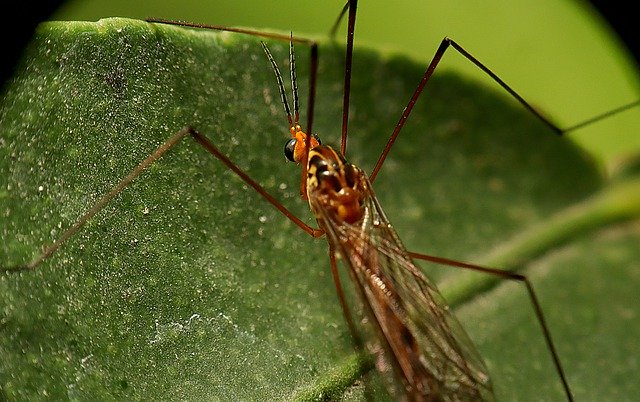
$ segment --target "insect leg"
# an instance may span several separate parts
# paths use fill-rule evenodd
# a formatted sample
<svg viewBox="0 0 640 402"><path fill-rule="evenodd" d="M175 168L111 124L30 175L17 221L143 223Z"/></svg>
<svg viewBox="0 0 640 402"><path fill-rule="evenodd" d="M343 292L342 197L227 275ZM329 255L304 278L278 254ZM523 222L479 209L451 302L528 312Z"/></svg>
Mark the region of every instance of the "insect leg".
<svg viewBox="0 0 640 402"><path fill-rule="evenodd" d="M573 397L558 354L554 345L550 331L546 323L542 309L534 290L533 286L529 280L525 275L499 269L486 267L450 259L412 252L407 253L413 258L458 268L466 269L491 275L498 277L502 279L511 280L524 284L533 307L538 322L540 326L546 343L551 355L556 370L561 382L568 401L573 401Z"/></svg>
<svg viewBox="0 0 640 402"><path fill-rule="evenodd" d="M454 49L484 72L507 92L527 110L547 126L554 132L559 135L578 129L626 110L639 105L640 101L635 101L593 117L585 121L566 128L561 128L552 122L542 114L490 69L451 38L445 37L441 42L435 54L424 73L422 78L417 86L380 155L376 164L369 177L370 181L374 182L377 175L419 97L445 53L451 47Z"/></svg>
<svg viewBox="0 0 640 402"><path fill-rule="evenodd" d="M36 269L42 262L51 256L70 238L80 230L92 218L101 210L115 197L123 191L133 180L139 176L151 165L159 159L168 151L180 142L185 136L190 135L209 152L223 163L249 185L253 188L265 199L300 228L313 237L320 237L325 233L321 230L310 226L305 223L285 207L254 180L236 165L204 136L189 126L178 131L141 162L126 176L121 180L97 202L90 208L52 244L45 247L39 255L27 264L8 267L4 267L0 270L9 273Z"/></svg>
<svg viewBox="0 0 640 402"><path fill-rule="evenodd" d="M342 126L341 145L340 152L344 157L346 154L346 145L348 126L349 103L350 95L353 53L353 46L355 27L357 0L350 0L348 3L349 12L345 62L345 71L343 95L343 117Z"/></svg>
<svg viewBox="0 0 640 402"><path fill-rule="evenodd" d="M45 247L40 255L27 264L3 268L2 270L8 273L35 269L38 266L46 259L55 253L62 245L65 242L81 229L85 224L103 208L117 195L147 168L161 157L187 135L189 135L189 129L183 128L161 145L152 153L147 157L97 202L90 208L71 226L56 240L50 245Z"/></svg>
<svg viewBox="0 0 640 402"><path fill-rule="evenodd" d="M333 40L335 39L335 35L341 23L344 16L349 9L350 2L351 1L347 0L336 20L333 25L329 33L329 37Z"/></svg>
<svg viewBox="0 0 640 402"><path fill-rule="evenodd" d="M0 266L0 271L15 272L35 269L39 265L58 250L62 244L76 233L96 214L148 167L175 145L186 135L191 135L212 154L217 157L257 191L281 212L313 237L320 237L324 233L319 229L313 228L303 222L283 206L247 175L243 172L205 138L190 127L184 127L152 153L117 184L86 212L56 240L50 245L46 246L40 254L29 263L21 265L6 267ZM311 134L313 120L318 64L318 47L316 42L308 39L260 31L219 26L158 19L147 19L148 22L189 27L233 32L305 44L310 46L310 76L307 121L307 132Z"/></svg>
<svg viewBox="0 0 640 402"><path fill-rule="evenodd" d="M152 18L148 18L146 22L158 23L193 28L233 32L266 38L280 40L289 42L292 49L294 43L307 44L310 48L309 91L307 103L308 107L306 130L307 138L311 138L313 134L313 122L317 81L317 75L319 58L318 53L318 46L315 41L290 35L289 36L280 34L240 28L231 28L214 25L194 23ZM294 118L288 110L287 112L289 126L298 125L298 109L297 90L294 90ZM304 199L307 199L306 188L306 181L307 173L305 169L301 169L300 193ZM290 51L290 61L292 65L292 73L291 80L293 86L297 85L295 75L295 68L294 63L293 50ZM307 142L303 160L301 162L302 167L306 166L311 142ZM289 107L285 105L285 110Z"/></svg>
<svg viewBox="0 0 640 402"><path fill-rule="evenodd" d="M390 340L385 334L380 322L377 318L372 306L365 295L366 290L362 283L357 278L353 269L347 269L355 288L355 292L359 294L359 299L362 303L362 307L369 319L371 324L371 330L376 332L378 341L374 348L384 350L384 354L377 357L375 362L370 361L371 367L368 363L364 362L362 366L362 374L374 367L386 372L392 370L398 373L403 372L399 362L395 359L379 358L382 356L393 356L393 347ZM336 253L333 245L329 244L329 254L332 274L338 297L346 321L347 321L352 338L357 349L361 352L365 347L365 339L358 330L356 326L349 308L346 299L339 275L336 258ZM393 321L397 319L391 312L391 307L386 303L386 299L383 292L378 289L377 295L380 304L385 306L381 312L388 319ZM399 389L403 388L408 384L404 383L398 384ZM401 330L396 333L402 333Z"/></svg>
<svg viewBox="0 0 640 402"><path fill-rule="evenodd" d="M236 165L204 136L193 129L189 128L191 134L195 139L199 143L209 152L217 158L244 181L258 192L262 197L303 230L314 238L320 237L324 234L323 230L309 226L296 216L283 205L247 174Z"/></svg>
<svg viewBox="0 0 640 402"><path fill-rule="evenodd" d="M335 251L331 245L329 245L329 252L331 271L337 294L344 317L347 322L353 340L358 348L362 347L363 343L361 338L355 327L352 315L347 304L338 269L337 264Z"/></svg>

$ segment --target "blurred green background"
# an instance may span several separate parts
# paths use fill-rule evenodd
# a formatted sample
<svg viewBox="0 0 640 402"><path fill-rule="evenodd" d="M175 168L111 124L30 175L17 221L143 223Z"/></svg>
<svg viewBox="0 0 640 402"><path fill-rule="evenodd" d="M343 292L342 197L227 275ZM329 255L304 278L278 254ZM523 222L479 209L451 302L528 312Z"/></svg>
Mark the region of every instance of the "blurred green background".
<svg viewBox="0 0 640 402"><path fill-rule="evenodd" d="M536 106L549 115L561 126L569 126L616 107L640 98L640 84L638 72L633 61L622 44L600 16L584 1L553 0L477 1L454 2L414 0L395 2L380 0L362 0L359 5L356 38L356 46L371 46L385 51L405 53L426 64L433 54L443 36L450 36L486 64ZM76 0L67 2L51 19L72 20L94 20L111 16L123 16L136 18L159 17L230 26L241 26L288 31L304 36L325 37L343 4L343 0L294 0L238 2L233 0L189 1ZM621 115L573 133L572 137L608 167L615 165L618 157L640 151L640 137L637 132L640 122L640 108L636 108ZM491 83L470 63L452 51L444 57L440 69L452 68Z"/></svg>

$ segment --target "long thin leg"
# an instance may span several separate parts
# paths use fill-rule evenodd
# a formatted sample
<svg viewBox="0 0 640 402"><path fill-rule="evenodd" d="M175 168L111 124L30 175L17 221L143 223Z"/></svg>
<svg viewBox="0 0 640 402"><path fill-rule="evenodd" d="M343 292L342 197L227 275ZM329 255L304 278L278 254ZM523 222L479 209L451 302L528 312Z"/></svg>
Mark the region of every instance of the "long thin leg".
<svg viewBox="0 0 640 402"><path fill-rule="evenodd" d="M340 152L344 157L346 154L346 146L348 126L349 104L350 94L353 51L353 45L355 29L355 25L357 4L357 0L350 0L348 4L349 9L348 26L346 51L345 64L344 92L343 99L343 118L342 125L341 148Z"/></svg>
<svg viewBox="0 0 640 402"><path fill-rule="evenodd" d="M450 47L452 47L484 72L497 83L526 109L558 135L560 135L577 129L628 109L639 104L639 100L602 114L586 121L564 129L557 126L544 116L520 95L485 65L467 51L451 38L445 37L442 41L421 79L397 123L393 131L380 155L376 164L369 177L370 181L374 182L377 175L393 145L401 130L404 126L415 104L423 90L446 51Z"/></svg>
<svg viewBox="0 0 640 402"><path fill-rule="evenodd" d="M304 223L240 169L203 136L189 127L185 127L170 138L144 160L87 211L53 243L43 249L42 253L27 264L9 267L0 267L0 269L8 273L35 269L39 265L58 250L64 243L76 233L96 214L148 167L179 142L185 135L191 135L204 147L238 175L288 218L310 235L314 237L322 236L323 232ZM317 80L318 60L318 47L315 41L303 38L240 28L235 28L160 19L148 18L147 22L232 32L310 45L310 74L307 125L307 130L310 135L312 128Z"/></svg>
<svg viewBox="0 0 640 402"><path fill-rule="evenodd" d="M187 27L214 30L247 34L260 37L288 41L292 38L288 35L280 34L248 29L240 28L227 27L216 25L195 23L183 21L170 20L157 18L147 18L146 22L157 23ZM317 43L315 41L305 38L293 37L293 42L310 45Z"/></svg>
<svg viewBox="0 0 640 402"><path fill-rule="evenodd" d="M259 184L255 181L247 174L236 165L204 136L190 128L190 132L195 139L208 151L222 162L231 170L235 173L244 181L253 188L267 201L308 234L315 238L322 236L325 232L320 229L311 227L305 223L289 210L270 194Z"/></svg>
<svg viewBox="0 0 640 402"><path fill-rule="evenodd" d="M595 123L630 109L636 107L640 105L640 100L637 100L624 105L623 105L590 118L586 120L573 125L568 127L563 130L563 134L570 132Z"/></svg>
<svg viewBox="0 0 640 402"><path fill-rule="evenodd" d="M280 34L253 30L241 28L231 28L215 25L151 18L147 18L147 22L159 23L193 28L235 32L238 33L261 37L286 41L290 43L291 82L293 87L294 115L291 114L285 98L284 92L282 92L282 98L290 127L298 126L299 116L299 108L298 95L296 86L297 84L295 74L295 62L293 50L293 43L298 43L305 44L310 46L309 92L307 104L307 121L306 130L307 138L311 138L313 134L313 121L315 106L315 98L317 82L317 75L319 58L317 42L304 38L296 37L291 34L288 36ZM306 170L301 168L300 193L303 199L307 200L306 187ZM301 165L306 167L311 142L307 142L303 159ZM271 58L272 63L276 69L275 61ZM354 14L352 18L355 22L355 6L354 9ZM268 50L264 44L266 52L270 55ZM348 95L345 101L348 105ZM282 87L282 82L280 77L280 86ZM346 136L346 131L344 131L344 136Z"/></svg>
<svg viewBox="0 0 640 402"><path fill-rule="evenodd" d="M329 33L329 37L334 41L335 35L341 23L344 16L349 9L349 0L347 0L336 20L333 25Z"/></svg>
<svg viewBox="0 0 640 402"><path fill-rule="evenodd" d="M491 275L504 279L511 280L518 282L523 283L527 291L535 313L538 322L540 326L546 343L549 350L557 372L568 400L573 402L573 397L557 352L543 314L541 306L530 281L525 275L511 272L494 268L485 267L460 261L413 252L407 253L413 258L459 268L466 269Z"/></svg>
<svg viewBox="0 0 640 402"><path fill-rule="evenodd" d="M310 74L310 83L308 105L309 109L307 125L307 135L305 138L305 148L301 164L300 194L304 200L308 200L307 187L307 167L309 154L311 147L311 138L313 138L312 128L313 118L313 112L315 105L315 99L317 75L318 63L318 49L315 44L311 49L311 56L312 62Z"/></svg>
<svg viewBox="0 0 640 402"><path fill-rule="evenodd" d="M14 272L34 269L46 259L56 252L62 245L65 242L77 232L98 212L103 208L117 195L148 167L156 161L181 140L190 132L184 128L171 137L146 158L87 211L53 243L45 248L40 255L27 264L12 267L4 268L4 272Z"/></svg>
<svg viewBox="0 0 640 402"><path fill-rule="evenodd" d="M358 348L363 347L363 342L355 326L352 315L347 304L346 299L341 282L337 265L336 256L333 247L329 243L329 254L331 271L338 298L344 317L347 322L353 340Z"/></svg>
<svg viewBox="0 0 640 402"><path fill-rule="evenodd" d="M210 153L218 159L250 186L268 202L299 227L312 237L319 237L325 234L322 230L309 226L283 205L247 174L236 165L203 135L190 127L185 127L172 136L147 157L88 210L52 244L44 248L43 252L27 264L2 268L0 270L10 273L34 269L51 256L70 238L80 230L93 217L109 203L113 198L119 194L136 178L151 165L159 159L168 151L175 146L187 135L191 136Z"/></svg>

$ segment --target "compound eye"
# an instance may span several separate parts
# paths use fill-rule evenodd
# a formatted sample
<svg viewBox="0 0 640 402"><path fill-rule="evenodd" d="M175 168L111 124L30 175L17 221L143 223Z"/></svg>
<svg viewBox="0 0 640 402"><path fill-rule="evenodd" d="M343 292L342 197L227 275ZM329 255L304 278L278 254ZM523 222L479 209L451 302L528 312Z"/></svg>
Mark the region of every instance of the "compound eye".
<svg viewBox="0 0 640 402"><path fill-rule="evenodd" d="M284 153L287 159L290 161L294 162L294 154L296 143L297 142L295 138L293 138L286 142L284 149Z"/></svg>

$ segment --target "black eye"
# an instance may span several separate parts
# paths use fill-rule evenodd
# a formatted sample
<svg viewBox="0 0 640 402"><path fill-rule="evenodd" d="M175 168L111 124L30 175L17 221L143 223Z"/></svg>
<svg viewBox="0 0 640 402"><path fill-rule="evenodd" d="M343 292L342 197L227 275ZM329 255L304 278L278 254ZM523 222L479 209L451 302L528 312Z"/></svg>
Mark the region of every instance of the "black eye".
<svg viewBox="0 0 640 402"><path fill-rule="evenodd" d="M317 141L319 145L322 145L321 141L319 136L315 134L312 134L313 138Z"/></svg>
<svg viewBox="0 0 640 402"><path fill-rule="evenodd" d="M290 161L294 162L294 152L296 144L296 140L297 139L293 138L286 142L284 149L284 153L287 159Z"/></svg>

